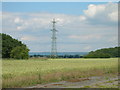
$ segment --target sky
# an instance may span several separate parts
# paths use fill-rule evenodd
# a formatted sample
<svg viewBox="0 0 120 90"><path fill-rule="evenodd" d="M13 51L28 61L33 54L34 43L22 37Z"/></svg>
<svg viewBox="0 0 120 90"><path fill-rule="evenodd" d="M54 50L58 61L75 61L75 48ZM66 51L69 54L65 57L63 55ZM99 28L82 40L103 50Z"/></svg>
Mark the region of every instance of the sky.
<svg viewBox="0 0 120 90"><path fill-rule="evenodd" d="M57 36L57 48L58 52L87 52L102 48L114 47L118 45L118 5L117 3L107 2L3 2L2 5L2 32L10 35L14 38L19 40L26 44L30 50L30 52L50 52L51 50L51 38L52 32L50 31L52 28L52 24L51 22L54 17L57 21L56 26L57 31L58 29Z"/></svg>

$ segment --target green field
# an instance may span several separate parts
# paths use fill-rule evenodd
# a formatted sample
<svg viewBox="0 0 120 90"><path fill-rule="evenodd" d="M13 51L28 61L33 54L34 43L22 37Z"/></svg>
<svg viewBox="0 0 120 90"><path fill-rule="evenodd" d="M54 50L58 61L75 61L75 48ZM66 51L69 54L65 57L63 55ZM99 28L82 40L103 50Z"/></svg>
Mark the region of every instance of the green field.
<svg viewBox="0 0 120 90"><path fill-rule="evenodd" d="M99 59L86 59L80 58L82 59L50 59L44 60L38 59L20 60L2 60L2 64L3 74L2 73L3 81L3 88L8 87L21 87L32 86L37 84L53 82L59 81L66 80L73 78L78 78L92 76L107 75L114 74L118 73L118 60L117 58Z"/></svg>

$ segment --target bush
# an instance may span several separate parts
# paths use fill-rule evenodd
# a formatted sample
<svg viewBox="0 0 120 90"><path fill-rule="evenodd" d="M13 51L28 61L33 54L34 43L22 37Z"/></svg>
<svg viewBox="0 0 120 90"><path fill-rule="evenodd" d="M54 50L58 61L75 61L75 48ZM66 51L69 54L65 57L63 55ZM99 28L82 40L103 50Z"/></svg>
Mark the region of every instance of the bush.
<svg viewBox="0 0 120 90"><path fill-rule="evenodd" d="M110 55L106 53L91 53L89 54L84 56L84 58L110 58Z"/></svg>
<svg viewBox="0 0 120 90"><path fill-rule="evenodd" d="M108 48L98 49L99 50L89 52L88 54L83 57L86 58L105 58L116 57L120 57L120 47L116 47L112 48Z"/></svg>
<svg viewBox="0 0 120 90"><path fill-rule="evenodd" d="M10 57L16 59L28 59L29 57L29 53L28 55L29 49L27 47L23 46L18 46L14 48L13 48L10 54Z"/></svg>
<svg viewBox="0 0 120 90"><path fill-rule="evenodd" d="M18 41L18 40L13 38L9 35L2 33L0 33L0 37L3 37L1 38L2 40L1 44L2 42L2 58L10 58L10 54L13 49L18 46L21 46L28 47L20 41Z"/></svg>

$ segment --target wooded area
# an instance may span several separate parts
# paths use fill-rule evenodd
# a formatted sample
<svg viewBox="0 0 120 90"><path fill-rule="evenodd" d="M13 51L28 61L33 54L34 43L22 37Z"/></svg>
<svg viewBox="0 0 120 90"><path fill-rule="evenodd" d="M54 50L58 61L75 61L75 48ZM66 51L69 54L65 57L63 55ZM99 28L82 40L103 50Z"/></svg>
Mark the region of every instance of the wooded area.
<svg viewBox="0 0 120 90"><path fill-rule="evenodd" d="M28 50L27 46L20 41L18 41L18 40L13 38L9 35L3 34L4 33L1 34L0 32L0 36L2 36L2 58L7 58L22 59L28 59L29 55L28 54L29 48Z"/></svg>

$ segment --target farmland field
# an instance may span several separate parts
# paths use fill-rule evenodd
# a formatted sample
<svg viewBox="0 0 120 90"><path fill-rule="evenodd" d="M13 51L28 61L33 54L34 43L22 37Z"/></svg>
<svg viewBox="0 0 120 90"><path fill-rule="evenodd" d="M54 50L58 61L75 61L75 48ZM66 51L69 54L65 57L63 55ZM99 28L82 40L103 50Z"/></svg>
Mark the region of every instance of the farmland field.
<svg viewBox="0 0 120 90"><path fill-rule="evenodd" d="M32 86L38 84L43 84L52 82L56 82L65 80L69 80L72 78L76 79L77 78L82 78L91 76L95 76L112 75L117 75L118 71L118 58L113 58L103 59L105 58L99 59L87 59L82 58L78 59L38 59L20 60L2 60L2 76L3 88L8 87L23 87Z"/></svg>

